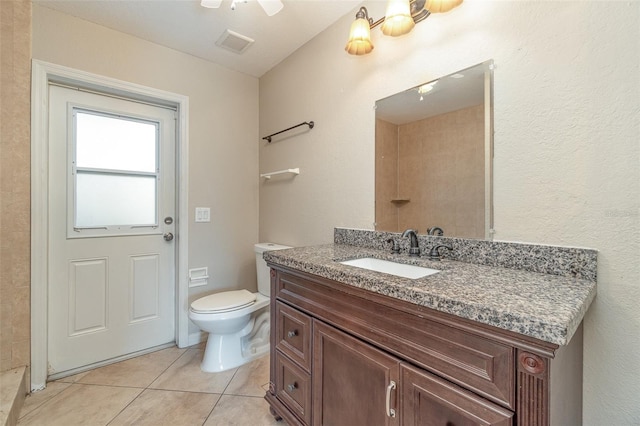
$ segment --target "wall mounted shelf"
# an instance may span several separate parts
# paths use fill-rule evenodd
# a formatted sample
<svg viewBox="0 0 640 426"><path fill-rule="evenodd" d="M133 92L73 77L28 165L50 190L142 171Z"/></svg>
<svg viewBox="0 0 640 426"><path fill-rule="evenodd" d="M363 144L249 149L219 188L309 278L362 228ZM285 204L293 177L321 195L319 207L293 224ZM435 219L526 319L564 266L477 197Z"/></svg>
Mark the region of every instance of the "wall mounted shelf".
<svg viewBox="0 0 640 426"><path fill-rule="evenodd" d="M261 179L262 178L269 179L273 176L285 174L299 175L300 173L300 169L298 168L289 168L291 169L286 169L273 172L266 173L260 174Z"/></svg>
<svg viewBox="0 0 640 426"><path fill-rule="evenodd" d="M400 198L396 199L391 199L391 203L398 205L402 205L410 202L410 199L406 198Z"/></svg>

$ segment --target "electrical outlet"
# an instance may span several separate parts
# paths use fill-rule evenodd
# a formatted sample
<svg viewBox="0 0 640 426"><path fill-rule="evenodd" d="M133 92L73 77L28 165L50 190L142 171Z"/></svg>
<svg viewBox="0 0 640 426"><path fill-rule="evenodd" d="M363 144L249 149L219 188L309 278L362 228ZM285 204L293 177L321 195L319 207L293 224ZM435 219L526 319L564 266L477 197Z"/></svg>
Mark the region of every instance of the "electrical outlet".
<svg viewBox="0 0 640 426"><path fill-rule="evenodd" d="M200 207L196 207L195 210L195 222L210 222L210 208Z"/></svg>

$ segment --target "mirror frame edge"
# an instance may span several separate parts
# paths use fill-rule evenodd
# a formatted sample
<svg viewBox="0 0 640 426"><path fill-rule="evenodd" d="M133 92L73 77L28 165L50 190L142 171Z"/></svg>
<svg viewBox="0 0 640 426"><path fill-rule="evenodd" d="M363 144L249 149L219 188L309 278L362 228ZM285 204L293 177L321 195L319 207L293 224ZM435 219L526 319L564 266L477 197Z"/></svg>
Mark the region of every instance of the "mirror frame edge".
<svg viewBox="0 0 640 426"><path fill-rule="evenodd" d="M485 68L484 93L485 111L488 107L488 112L485 113L485 240L492 241L495 232L494 225L494 206L493 191L494 129L494 77L493 72L495 68L495 64L492 58L481 63Z"/></svg>

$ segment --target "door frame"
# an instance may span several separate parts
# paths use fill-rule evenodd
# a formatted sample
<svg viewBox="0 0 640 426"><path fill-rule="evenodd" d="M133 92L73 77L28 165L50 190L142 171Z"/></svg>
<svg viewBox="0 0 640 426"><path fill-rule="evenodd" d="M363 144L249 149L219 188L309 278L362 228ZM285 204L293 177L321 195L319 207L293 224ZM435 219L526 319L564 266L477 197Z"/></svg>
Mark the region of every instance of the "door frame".
<svg viewBox="0 0 640 426"><path fill-rule="evenodd" d="M176 108L176 230L177 250L175 270L176 295L175 299L176 329L176 342L179 347L188 347L188 216L188 155L189 141L188 134L189 100L187 96L151 88L34 59L32 63L31 108L31 329L31 382L30 387L32 391L45 389L48 372L47 334L48 320L47 312L48 290L48 160L48 128L49 110L48 87L50 82L63 83L110 95Z"/></svg>

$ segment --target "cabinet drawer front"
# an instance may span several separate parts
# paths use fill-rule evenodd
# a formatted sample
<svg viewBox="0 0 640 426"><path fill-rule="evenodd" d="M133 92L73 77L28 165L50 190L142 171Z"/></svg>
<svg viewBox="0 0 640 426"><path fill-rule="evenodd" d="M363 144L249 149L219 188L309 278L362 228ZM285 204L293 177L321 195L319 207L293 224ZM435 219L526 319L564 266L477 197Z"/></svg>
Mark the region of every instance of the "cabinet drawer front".
<svg viewBox="0 0 640 426"><path fill-rule="evenodd" d="M275 296L321 320L344 330L401 358L471 390L510 409L515 409L515 393L513 386L515 363L515 352L512 347L492 340L474 332L470 326L458 326L450 316L423 307L377 295L330 280L301 273L278 271Z"/></svg>
<svg viewBox="0 0 640 426"><path fill-rule="evenodd" d="M292 308L281 302L276 302L276 347L308 372L310 372L311 366L311 317L300 312Z"/></svg>
<svg viewBox="0 0 640 426"><path fill-rule="evenodd" d="M403 425L408 426L450 425L463 426L483 425L488 426L509 426L513 424L513 412L505 409L436 376L405 364L401 364L400 403L400 409L403 414Z"/></svg>
<svg viewBox="0 0 640 426"><path fill-rule="evenodd" d="M277 398L285 405L306 424L311 424L311 379L310 374L306 372L280 352L275 350L275 363L276 375L275 379L276 393Z"/></svg>

